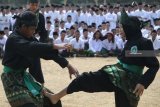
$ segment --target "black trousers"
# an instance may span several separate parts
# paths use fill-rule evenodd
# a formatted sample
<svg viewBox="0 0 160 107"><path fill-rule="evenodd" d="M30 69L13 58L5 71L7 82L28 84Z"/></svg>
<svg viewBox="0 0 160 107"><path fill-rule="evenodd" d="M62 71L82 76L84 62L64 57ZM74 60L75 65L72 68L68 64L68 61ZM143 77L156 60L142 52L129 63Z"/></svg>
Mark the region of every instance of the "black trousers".
<svg viewBox="0 0 160 107"><path fill-rule="evenodd" d="M94 72L84 73L80 76L72 81L69 85L67 91L68 94L70 94L74 92L82 91L91 93L94 92L115 92L115 97L116 107L132 107L129 103L129 102L125 94L122 90L117 87L114 86L111 82L109 78L108 74L101 70L100 70L96 72Z"/></svg>

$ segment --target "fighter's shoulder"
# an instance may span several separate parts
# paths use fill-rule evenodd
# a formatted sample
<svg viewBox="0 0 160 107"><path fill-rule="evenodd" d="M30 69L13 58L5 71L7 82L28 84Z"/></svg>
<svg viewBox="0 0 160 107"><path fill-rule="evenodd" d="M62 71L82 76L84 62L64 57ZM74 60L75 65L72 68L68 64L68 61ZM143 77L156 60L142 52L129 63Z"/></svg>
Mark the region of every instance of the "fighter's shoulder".
<svg viewBox="0 0 160 107"><path fill-rule="evenodd" d="M152 41L150 39L142 37L140 40L140 42L145 43L152 43Z"/></svg>
<svg viewBox="0 0 160 107"><path fill-rule="evenodd" d="M151 47L149 48L153 47L153 44L151 40L146 38L142 38L141 40L141 44L143 47L144 48L148 48Z"/></svg>

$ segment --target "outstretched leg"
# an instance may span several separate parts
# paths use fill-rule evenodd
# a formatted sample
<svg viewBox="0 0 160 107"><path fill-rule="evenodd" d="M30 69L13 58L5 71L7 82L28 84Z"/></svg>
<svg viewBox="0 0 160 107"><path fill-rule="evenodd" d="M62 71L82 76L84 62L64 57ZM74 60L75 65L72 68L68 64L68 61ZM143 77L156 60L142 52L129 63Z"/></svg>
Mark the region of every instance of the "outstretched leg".
<svg viewBox="0 0 160 107"><path fill-rule="evenodd" d="M70 83L68 87L64 88L63 90L56 94L51 94L45 91L44 94L45 96L49 97L52 102L53 103L55 104L58 100L68 94L70 94L74 92L82 91L87 92L113 92L115 89L115 87L110 81L108 74L107 74L104 72L100 70L96 72L94 72L84 73L80 76L75 79Z"/></svg>

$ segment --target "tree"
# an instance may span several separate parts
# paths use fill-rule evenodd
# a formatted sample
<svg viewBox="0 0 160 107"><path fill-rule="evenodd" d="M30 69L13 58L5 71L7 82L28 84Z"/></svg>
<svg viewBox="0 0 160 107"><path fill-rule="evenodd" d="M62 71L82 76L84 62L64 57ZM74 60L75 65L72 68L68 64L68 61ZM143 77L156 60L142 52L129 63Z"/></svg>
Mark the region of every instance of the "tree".
<svg viewBox="0 0 160 107"><path fill-rule="evenodd" d="M66 5L68 0L64 0L64 4Z"/></svg>
<svg viewBox="0 0 160 107"><path fill-rule="evenodd" d="M95 4L98 5L98 0L94 0Z"/></svg>
<svg viewBox="0 0 160 107"><path fill-rule="evenodd" d="M107 1L108 0L104 0L104 4L106 5Z"/></svg>
<svg viewBox="0 0 160 107"><path fill-rule="evenodd" d="M46 4L51 5L51 1L50 0L46 0Z"/></svg>

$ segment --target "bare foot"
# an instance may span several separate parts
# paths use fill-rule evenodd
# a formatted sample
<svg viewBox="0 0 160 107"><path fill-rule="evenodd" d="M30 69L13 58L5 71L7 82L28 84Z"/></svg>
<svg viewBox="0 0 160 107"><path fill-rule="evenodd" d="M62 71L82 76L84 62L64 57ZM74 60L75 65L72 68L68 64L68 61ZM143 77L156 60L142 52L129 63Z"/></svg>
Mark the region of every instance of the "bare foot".
<svg viewBox="0 0 160 107"><path fill-rule="evenodd" d="M56 94L54 94L50 93L45 90L43 92L44 96L48 97L52 103L52 104L56 104L59 100L59 99Z"/></svg>

